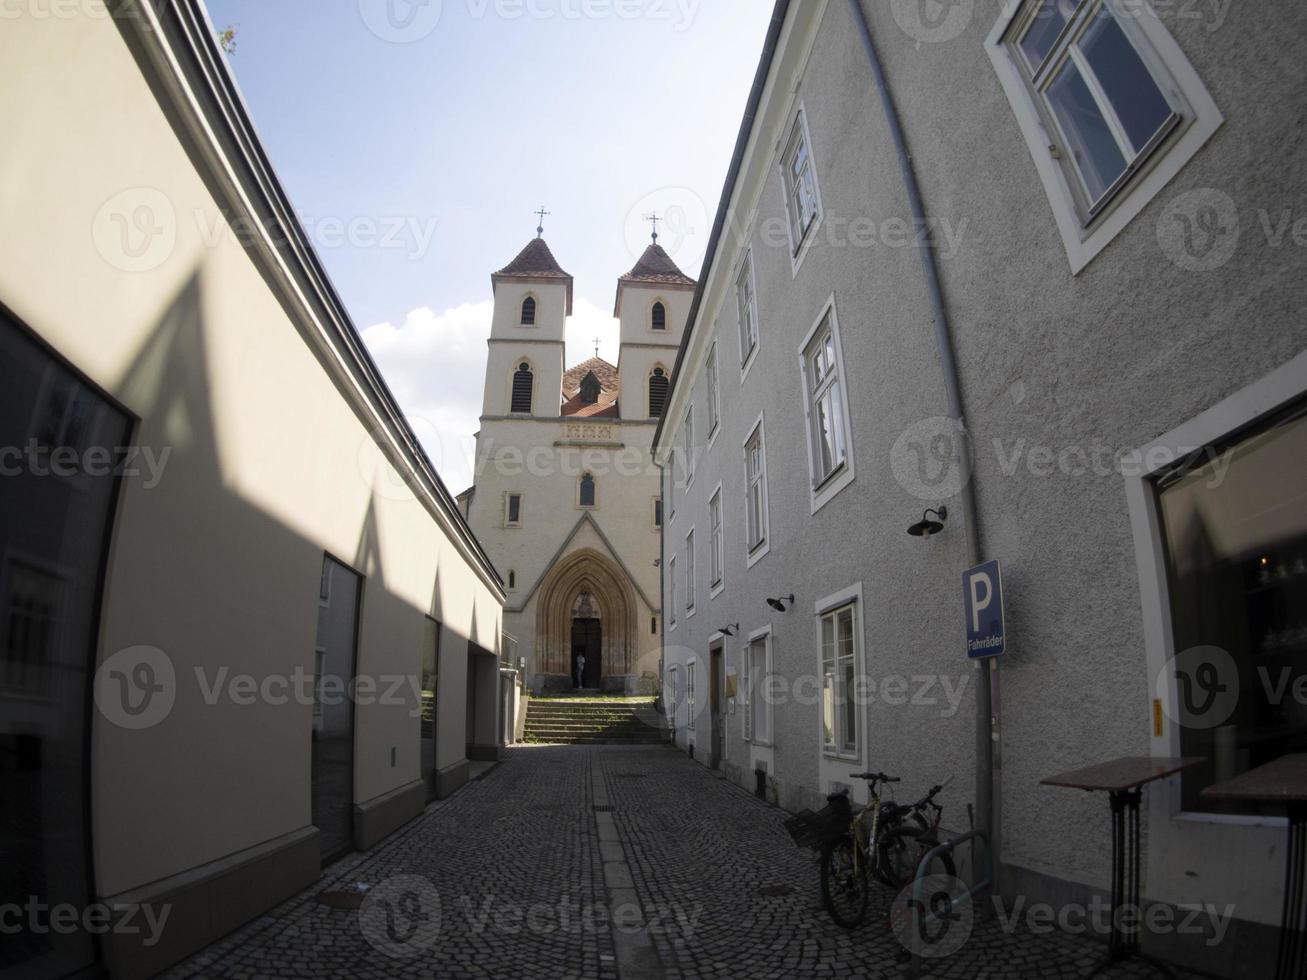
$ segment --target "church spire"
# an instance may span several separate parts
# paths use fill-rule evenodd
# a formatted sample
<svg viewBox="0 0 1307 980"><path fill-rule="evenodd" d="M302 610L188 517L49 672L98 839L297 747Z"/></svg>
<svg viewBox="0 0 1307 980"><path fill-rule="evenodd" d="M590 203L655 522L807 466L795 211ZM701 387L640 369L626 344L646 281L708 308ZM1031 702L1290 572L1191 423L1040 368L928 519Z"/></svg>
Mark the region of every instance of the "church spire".
<svg viewBox="0 0 1307 980"><path fill-rule="evenodd" d="M539 223L537 227L537 238L543 238L543 221L545 217L552 215L542 206L538 211L534 212L539 217Z"/></svg>

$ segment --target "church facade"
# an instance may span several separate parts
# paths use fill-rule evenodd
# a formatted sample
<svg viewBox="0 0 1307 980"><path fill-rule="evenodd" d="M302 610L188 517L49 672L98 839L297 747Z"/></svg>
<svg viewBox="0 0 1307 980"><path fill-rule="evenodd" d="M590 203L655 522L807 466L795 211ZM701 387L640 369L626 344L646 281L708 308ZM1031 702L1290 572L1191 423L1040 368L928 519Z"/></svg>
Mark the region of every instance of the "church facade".
<svg viewBox="0 0 1307 980"><path fill-rule="evenodd" d="M573 283L541 236L531 241L510 264L492 275L494 299L474 485L460 500L471 526L495 563L507 587L504 630L516 638L519 660L532 691L597 690L624 694L657 690L662 622L659 573L662 506L659 473L651 459L652 438L663 408L695 284L674 263L655 238L632 270L618 280L614 314L621 330L617 365L597 356L568 367L565 356L565 324L572 311Z"/></svg>

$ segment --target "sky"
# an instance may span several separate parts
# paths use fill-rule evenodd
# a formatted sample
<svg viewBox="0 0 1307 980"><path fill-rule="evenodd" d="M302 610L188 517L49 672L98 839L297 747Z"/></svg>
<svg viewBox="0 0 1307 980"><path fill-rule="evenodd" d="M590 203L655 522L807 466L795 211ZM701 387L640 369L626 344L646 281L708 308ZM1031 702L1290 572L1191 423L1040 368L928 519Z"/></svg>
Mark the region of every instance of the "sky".
<svg viewBox="0 0 1307 980"><path fill-rule="evenodd" d="M617 326L611 315L617 281L649 243L649 212L665 216L659 240L683 270L697 277L771 12L771 0L206 0L215 29L236 28L235 49L228 59L273 165L370 351L452 493L470 486L491 315L491 273L507 264L535 234L538 208L545 207L545 238L562 266L576 278L574 313L567 326L569 365L593 355L596 337L603 357L617 361Z"/></svg>

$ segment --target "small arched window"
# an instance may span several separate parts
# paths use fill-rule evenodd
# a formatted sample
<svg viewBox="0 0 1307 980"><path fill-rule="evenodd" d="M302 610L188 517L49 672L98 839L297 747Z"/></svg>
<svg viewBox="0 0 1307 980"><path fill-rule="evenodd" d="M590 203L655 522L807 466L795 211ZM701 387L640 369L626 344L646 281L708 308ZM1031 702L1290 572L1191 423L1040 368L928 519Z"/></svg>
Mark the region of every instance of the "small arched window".
<svg viewBox="0 0 1307 980"><path fill-rule="evenodd" d="M515 570L509 570L507 578L507 587L510 591L516 589L516 574Z"/></svg>
<svg viewBox="0 0 1307 980"><path fill-rule="evenodd" d="M652 329L660 331L666 330L667 323L666 318L666 308L662 302L656 302L652 309Z"/></svg>
<svg viewBox="0 0 1307 980"><path fill-rule="evenodd" d="M527 326L535 324L536 316L536 300L532 297L528 296L523 302L521 310L521 324Z"/></svg>
<svg viewBox="0 0 1307 980"><path fill-rule="evenodd" d="M659 367L654 369L649 379L649 417L658 418L663 415L669 388L669 380L663 368Z"/></svg>
<svg viewBox="0 0 1307 980"><path fill-rule="evenodd" d="M513 376L510 413L515 414L531 414L533 401L533 373L528 363L522 362Z"/></svg>
<svg viewBox="0 0 1307 980"><path fill-rule="evenodd" d="M579 505L582 507L592 507L596 506L596 481L592 474L586 473L581 477L579 487Z"/></svg>

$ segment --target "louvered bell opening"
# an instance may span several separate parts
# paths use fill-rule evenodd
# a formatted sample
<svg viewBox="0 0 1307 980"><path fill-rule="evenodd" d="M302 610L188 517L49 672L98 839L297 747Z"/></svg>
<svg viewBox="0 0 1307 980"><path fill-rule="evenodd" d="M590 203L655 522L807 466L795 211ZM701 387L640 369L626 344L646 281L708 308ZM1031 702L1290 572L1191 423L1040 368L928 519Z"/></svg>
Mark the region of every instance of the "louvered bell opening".
<svg viewBox="0 0 1307 980"><path fill-rule="evenodd" d="M524 366L514 373L512 395L511 412L515 414L528 414L532 412L533 373Z"/></svg>
<svg viewBox="0 0 1307 980"><path fill-rule="evenodd" d="M662 373L661 369L657 369L649 382L649 401L651 417L661 417L664 411L669 387L668 378Z"/></svg>

